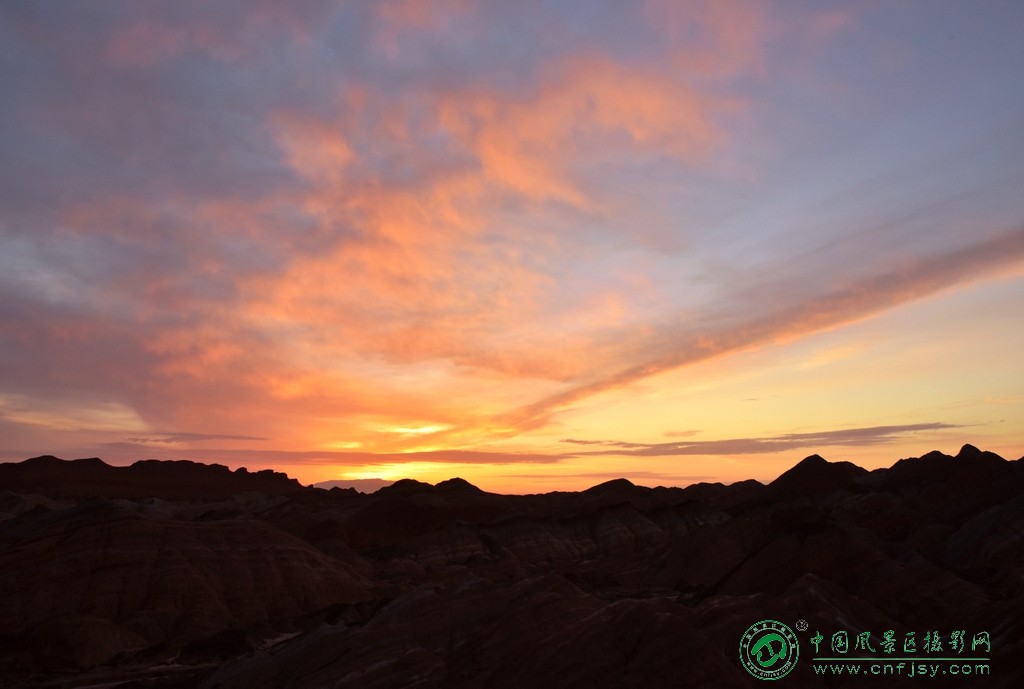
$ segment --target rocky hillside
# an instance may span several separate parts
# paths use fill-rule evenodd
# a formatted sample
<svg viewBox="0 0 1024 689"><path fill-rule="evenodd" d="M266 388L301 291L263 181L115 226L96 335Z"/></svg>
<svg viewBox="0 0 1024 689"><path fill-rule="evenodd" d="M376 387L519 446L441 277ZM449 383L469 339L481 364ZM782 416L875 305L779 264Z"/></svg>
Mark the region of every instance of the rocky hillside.
<svg viewBox="0 0 1024 689"><path fill-rule="evenodd" d="M805 687L890 686L895 680L816 673L811 635L867 631L877 651L883 631L924 634L987 631L991 642L990 688L1024 684L1024 510L1024 460L1010 461L967 445L954 457L935 452L871 472L811 455L771 483L701 484L685 488L642 488L620 479L581 492L509 497L486 493L458 478L433 485L403 480L367 496L353 490L306 488L278 473L251 473L187 462L144 462L120 469L94 459L66 462L49 456L0 466L0 683L4 687L200 687L226 689L333 687L748 687L758 685L740 665L737 650L745 629L761 619L777 619L798 630L802 659L782 684ZM970 686L979 680L940 673L928 686Z"/></svg>

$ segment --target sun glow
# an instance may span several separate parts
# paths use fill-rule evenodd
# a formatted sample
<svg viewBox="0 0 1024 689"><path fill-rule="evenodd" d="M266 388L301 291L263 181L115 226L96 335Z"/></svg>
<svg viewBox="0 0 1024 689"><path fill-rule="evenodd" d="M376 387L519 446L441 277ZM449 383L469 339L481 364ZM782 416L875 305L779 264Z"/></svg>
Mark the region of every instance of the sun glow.
<svg viewBox="0 0 1024 689"><path fill-rule="evenodd" d="M436 424L435 425L413 426L394 426L381 428L382 432L411 436L418 436L434 434L451 428L452 426Z"/></svg>
<svg viewBox="0 0 1024 689"><path fill-rule="evenodd" d="M357 449L362 447L362 443L358 441L337 441L329 443L325 446L326 449L339 450L348 450Z"/></svg>
<svg viewBox="0 0 1024 689"><path fill-rule="evenodd" d="M404 478L409 478L431 482L437 482L451 477L460 470L464 470L466 466L454 463L411 461L409 462L391 462L369 465L359 468L344 470L344 478L353 479L362 479L377 478L387 480L398 480Z"/></svg>

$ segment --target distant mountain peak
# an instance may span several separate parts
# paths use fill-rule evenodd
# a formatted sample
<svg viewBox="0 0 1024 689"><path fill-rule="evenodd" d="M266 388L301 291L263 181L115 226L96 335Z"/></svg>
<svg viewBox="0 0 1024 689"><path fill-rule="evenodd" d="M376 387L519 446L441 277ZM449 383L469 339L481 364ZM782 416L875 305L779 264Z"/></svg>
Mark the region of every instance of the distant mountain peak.
<svg viewBox="0 0 1024 689"><path fill-rule="evenodd" d="M596 485L583 491L585 493L592 494L605 493L623 493L628 494L636 491L639 487L625 478L616 478Z"/></svg>
<svg viewBox="0 0 1024 689"><path fill-rule="evenodd" d="M859 476L869 473L864 469L849 462L830 462L816 453L807 457L773 481L770 485L775 493L800 494L817 493L843 489L852 485Z"/></svg>
<svg viewBox="0 0 1024 689"><path fill-rule="evenodd" d="M958 462L970 461L971 462L981 462L991 464L1002 464L1006 462L1004 458L997 454L989 451L984 451L970 444L964 444L955 458Z"/></svg>
<svg viewBox="0 0 1024 689"><path fill-rule="evenodd" d="M981 450L972 444L966 443L961 448L956 457L959 459L978 456L982 454Z"/></svg>
<svg viewBox="0 0 1024 689"><path fill-rule="evenodd" d="M432 484L408 478L402 478L387 486L380 488L376 493L383 494L403 494L423 491L432 489Z"/></svg>
<svg viewBox="0 0 1024 689"><path fill-rule="evenodd" d="M74 465L79 467L92 466L98 466L111 467L100 458L95 457L70 460L65 460L52 455L42 455L27 459L19 463L27 467L51 466L52 467L68 465Z"/></svg>
<svg viewBox="0 0 1024 689"><path fill-rule="evenodd" d="M950 460L954 458L938 450L932 450L918 458L909 458L901 461L915 461L916 459L932 461ZM965 447L974 447L969 445L965 445Z"/></svg>
<svg viewBox="0 0 1024 689"><path fill-rule="evenodd" d="M52 455L41 455L36 457L28 458L21 463L27 465L50 464L57 462L61 462L65 461Z"/></svg>
<svg viewBox="0 0 1024 689"><path fill-rule="evenodd" d="M454 490L478 492L483 492L481 489L462 478L458 477L454 477L435 484L435 488L449 491Z"/></svg>

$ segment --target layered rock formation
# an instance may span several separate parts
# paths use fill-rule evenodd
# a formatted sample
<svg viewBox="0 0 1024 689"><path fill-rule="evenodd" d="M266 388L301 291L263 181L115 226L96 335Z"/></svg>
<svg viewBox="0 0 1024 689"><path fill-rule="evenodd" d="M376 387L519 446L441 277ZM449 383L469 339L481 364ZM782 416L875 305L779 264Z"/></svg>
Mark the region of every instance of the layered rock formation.
<svg viewBox="0 0 1024 689"><path fill-rule="evenodd" d="M353 490L304 488L281 474L237 472L198 464L146 462L118 469L94 460L36 459L0 467L0 684L13 687L95 685L258 689L262 687L746 687L755 683L738 664L738 642L746 627L761 619L809 623L799 634L806 656L812 634L843 629L881 631L989 631L993 658L986 686L1020 686L1024 672L1013 660L1024 648L1024 465L966 445L956 457L935 452L872 472L812 455L768 485L750 482L649 489L618 479L582 492L524 496L494 496L458 479L435 485L403 480L367 496ZM864 677L821 676L806 657L786 680L794 686L865 686ZM938 675L929 686L965 686L963 678Z"/></svg>

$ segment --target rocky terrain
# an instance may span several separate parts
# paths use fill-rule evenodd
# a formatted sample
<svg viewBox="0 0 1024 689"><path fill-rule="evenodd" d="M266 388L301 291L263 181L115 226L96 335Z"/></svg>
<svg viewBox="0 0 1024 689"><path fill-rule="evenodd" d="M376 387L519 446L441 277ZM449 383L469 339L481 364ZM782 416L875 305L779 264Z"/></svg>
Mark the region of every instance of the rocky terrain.
<svg viewBox="0 0 1024 689"><path fill-rule="evenodd" d="M772 483L700 484L684 488L642 488L620 479L578 493L508 496L485 493L459 478L432 485L404 480L366 496L354 490L307 488L279 473L236 471L189 462L142 462L121 469L94 459L66 461L44 456L0 467L0 686L247 689L298 687L422 688L759 686L738 662L739 639L753 622L775 618L800 631L801 661L781 685L807 687L903 685L907 678L819 675L812 661L811 635L869 630L877 648L883 631L912 632L989 631L992 675L982 678L937 675L927 686L1024 687L1024 459L1010 461L967 445L955 457L935 452L873 472L811 455Z"/></svg>

